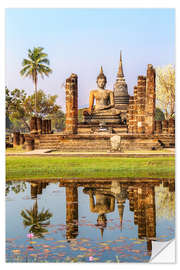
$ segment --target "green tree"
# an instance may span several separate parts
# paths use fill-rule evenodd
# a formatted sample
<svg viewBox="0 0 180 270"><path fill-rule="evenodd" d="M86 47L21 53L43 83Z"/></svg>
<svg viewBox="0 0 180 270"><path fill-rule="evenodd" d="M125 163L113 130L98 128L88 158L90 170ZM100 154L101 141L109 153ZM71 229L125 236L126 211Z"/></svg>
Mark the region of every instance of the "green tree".
<svg viewBox="0 0 180 270"><path fill-rule="evenodd" d="M27 77L31 78L34 84L35 90L35 114L37 114L37 89L38 75L40 75L44 80L44 75L47 76L52 72L51 68L49 66L50 63L47 57L48 55L42 51L45 49L41 47L36 47L32 50L28 49L28 59L23 59L22 64L23 68L20 72L21 75Z"/></svg>
<svg viewBox="0 0 180 270"><path fill-rule="evenodd" d="M13 127L17 129L24 128L28 129L29 131L29 122L32 115L34 111L35 103L35 94L28 96L24 90L14 89L16 90L10 91L6 86L6 114L9 118L12 123L13 123ZM55 121L60 121L64 119L64 114L62 111L60 106L56 104L57 95L46 95L42 90L38 90L37 93L38 100L37 107L38 112L41 117L47 117L52 118L57 120Z"/></svg>
<svg viewBox="0 0 180 270"><path fill-rule="evenodd" d="M44 209L40 212L38 212L38 209L37 198L31 210L26 209L21 211L21 215L23 218L23 223L25 227L30 227L29 230L30 233L32 233L39 238L43 238L45 233L49 231L44 227L47 227L50 223L50 218L52 217L52 213L51 213L47 210L44 211Z"/></svg>
<svg viewBox="0 0 180 270"><path fill-rule="evenodd" d="M161 120L159 121L165 120L165 117L163 112L160 108L156 108L155 113L155 120Z"/></svg>
<svg viewBox="0 0 180 270"><path fill-rule="evenodd" d="M52 115L51 116L51 121L52 129L61 130L63 130L65 127L65 115L63 111L60 110L58 111Z"/></svg>
<svg viewBox="0 0 180 270"><path fill-rule="evenodd" d="M161 68L159 66L156 70L156 94L157 104L160 109L165 113L165 117L168 121L169 118L172 118L175 113L175 70L174 66L170 65L168 65Z"/></svg>

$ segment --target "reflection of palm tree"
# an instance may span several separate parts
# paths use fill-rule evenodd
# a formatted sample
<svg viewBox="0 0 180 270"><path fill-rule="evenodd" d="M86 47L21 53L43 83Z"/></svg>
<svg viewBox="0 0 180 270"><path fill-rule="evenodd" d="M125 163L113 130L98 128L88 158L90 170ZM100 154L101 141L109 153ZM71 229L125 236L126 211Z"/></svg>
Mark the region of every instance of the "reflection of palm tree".
<svg viewBox="0 0 180 270"><path fill-rule="evenodd" d="M29 227L30 226L29 232L33 233L36 236L40 238L41 238L45 237L42 235L47 232L48 232L48 230L44 228L51 223L50 222L49 220L52 216L52 212L51 214L47 209L46 211L42 210L42 211L38 213L38 208L37 199L31 210L26 209L21 211L21 215L23 218L23 223L25 227Z"/></svg>

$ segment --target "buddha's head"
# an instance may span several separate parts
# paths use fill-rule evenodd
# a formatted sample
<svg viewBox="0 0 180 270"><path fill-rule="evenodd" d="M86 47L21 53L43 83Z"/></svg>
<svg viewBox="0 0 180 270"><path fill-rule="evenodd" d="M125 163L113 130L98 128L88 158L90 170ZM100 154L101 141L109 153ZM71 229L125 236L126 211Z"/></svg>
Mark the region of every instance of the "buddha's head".
<svg viewBox="0 0 180 270"><path fill-rule="evenodd" d="M100 89L104 89L106 85L107 81L106 77L103 72L102 66L101 65L100 73L97 78L97 82L96 80L98 86Z"/></svg>
<svg viewBox="0 0 180 270"><path fill-rule="evenodd" d="M107 225L107 219L105 214L103 213L104 214L99 214L97 219L97 223L96 226L101 227L106 227Z"/></svg>

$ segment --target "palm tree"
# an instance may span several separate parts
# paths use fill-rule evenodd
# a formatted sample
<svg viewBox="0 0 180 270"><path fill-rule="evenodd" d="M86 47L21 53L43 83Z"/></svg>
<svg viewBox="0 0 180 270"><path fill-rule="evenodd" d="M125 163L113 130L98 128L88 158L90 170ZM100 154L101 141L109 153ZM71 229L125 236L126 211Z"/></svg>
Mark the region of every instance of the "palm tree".
<svg viewBox="0 0 180 270"><path fill-rule="evenodd" d="M36 201L33 206L31 210L26 209L21 211L21 215L23 218L23 223L25 227L30 227L29 230L29 232L40 238L43 238L44 236L43 234L47 232L48 230L44 228L50 224L50 223L49 219L52 217L52 213L51 213L47 210L42 210L42 211L38 213L38 211L37 198Z"/></svg>
<svg viewBox="0 0 180 270"><path fill-rule="evenodd" d="M52 70L48 67L50 63L47 57L47 54L43 52L44 48L40 47L36 47L32 50L28 49L28 59L23 59L22 64L23 68L20 72L21 75L26 77L30 77L34 83L35 91L35 114L37 114L37 87L38 75L42 75L41 76L44 80L44 75L48 77L51 72L52 74Z"/></svg>

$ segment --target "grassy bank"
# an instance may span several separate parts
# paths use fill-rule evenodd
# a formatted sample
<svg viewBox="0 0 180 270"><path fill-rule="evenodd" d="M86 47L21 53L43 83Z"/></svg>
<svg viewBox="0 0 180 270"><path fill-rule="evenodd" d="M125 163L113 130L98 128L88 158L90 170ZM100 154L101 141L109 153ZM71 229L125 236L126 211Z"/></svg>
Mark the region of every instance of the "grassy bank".
<svg viewBox="0 0 180 270"><path fill-rule="evenodd" d="M17 180L29 178L33 179L37 178L41 179L46 178L54 178L58 177L69 178L102 178L125 177L142 177L161 178L174 177L175 171L175 162L173 157L166 157L144 158L130 158L96 157L87 158L81 157L47 157L49 156L41 157L26 157L10 156L6 158L6 179L11 180Z"/></svg>

